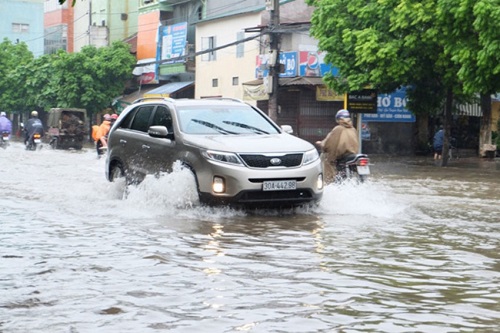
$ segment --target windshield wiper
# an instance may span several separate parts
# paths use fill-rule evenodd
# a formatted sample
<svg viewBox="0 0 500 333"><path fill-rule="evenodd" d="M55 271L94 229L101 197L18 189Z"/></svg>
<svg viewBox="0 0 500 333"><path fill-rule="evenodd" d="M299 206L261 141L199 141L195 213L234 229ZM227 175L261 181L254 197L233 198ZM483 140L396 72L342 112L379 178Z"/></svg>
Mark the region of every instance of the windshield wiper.
<svg viewBox="0 0 500 333"><path fill-rule="evenodd" d="M269 132L267 132L261 129L245 124L237 122L229 121L223 121L223 123L242 128L251 130L257 133L264 134L269 134Z"/></svg>
<svg viewBox="0 0 500 333"><path fill-rule="evenodd" d="M210 128L214 129L223 134L237 134L237 133L229 131L214 124L203 120L195 119L191 119L191 121L195 122Z"/></svg>

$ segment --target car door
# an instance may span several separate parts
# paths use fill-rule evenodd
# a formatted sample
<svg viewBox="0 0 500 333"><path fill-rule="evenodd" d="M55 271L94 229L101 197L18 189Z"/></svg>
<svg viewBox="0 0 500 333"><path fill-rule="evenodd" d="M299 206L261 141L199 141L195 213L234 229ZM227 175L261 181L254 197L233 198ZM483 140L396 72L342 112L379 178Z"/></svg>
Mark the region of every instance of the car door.
<svg viewBox="0 0 500 333"><path fill-rule="evenodd" d="M172 133L172 138L161 138L149 137L147 142L148 148L146 155L146 158L152 169L155 173L164 172L170 172L172 169L172 165L175 161L175 149L176 145L174 135L173 137L173 126L171 113L167 106L162 105L158 105L154 112L150 126L165 126L169 133Z"/></svg>
<svg viewBox="0 0 500 333"><path fill-rule="evenodd" d="M141 178L145 175L153 172L152 167L149 165L147 157L149 147L148 142L149 136L147 132L155 107L155 105L143 105L138 107L132 115L126 128L116 130L119 140L118 144L122 145L122 158L127 165L133 177Z"/></svg>

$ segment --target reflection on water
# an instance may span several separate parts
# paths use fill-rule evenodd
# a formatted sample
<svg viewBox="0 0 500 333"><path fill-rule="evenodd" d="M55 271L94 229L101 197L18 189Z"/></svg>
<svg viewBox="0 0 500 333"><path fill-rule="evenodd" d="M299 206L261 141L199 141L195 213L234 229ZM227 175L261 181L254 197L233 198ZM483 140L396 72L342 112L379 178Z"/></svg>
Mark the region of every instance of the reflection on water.
<svg viewBox="0 0 500 333"><path fill-rule="evenodd" d="M372 181L362 185L328 186L320 206L279 212L270 210L247 212L230 209L200 207L196 199L193 181L189 173L179 170L158 179L151 177L125 195L123 184L110 184L104 178L104 160L96 160L94 151L52 151L27 152L15 143L1 153L0 184L4 193L0 198L0 332L375 332L495 332L500 321L499 209L500 199L500 176L495 164L477 168L456 166L437 168L429 160L403 161L374 161Z"/></svg>

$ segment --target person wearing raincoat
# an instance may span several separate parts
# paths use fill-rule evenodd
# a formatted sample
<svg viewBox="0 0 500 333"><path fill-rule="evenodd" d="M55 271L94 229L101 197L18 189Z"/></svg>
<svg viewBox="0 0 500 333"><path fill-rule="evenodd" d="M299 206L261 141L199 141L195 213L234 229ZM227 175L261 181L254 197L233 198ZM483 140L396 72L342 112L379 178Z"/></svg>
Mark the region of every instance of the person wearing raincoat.
<svg viewBox="0 0 500 333"><path fill-rule="evenodd" d="M327 184L331 183L335 180L337 159L339 160L350 154L358 154L359 146L358 132L354 127L348 110L342 109L337 112L336 119L337 124L327 135L322 141L317 141L316 144L321 148L321 157L323 164L323 170L325 182Z"/></svg>
<svg viewBox="0 0 500 333"><path fill-rule="evenodd" d="M107 136L109 132L111 124L112 117L108 114L106 114L105 113L103 122L99 126L95 125L93 126L96 126L95 131L93 134L93 139L95 140L97 153L98 157L99 157L104 154L104 151L107 147Z"/></svg>

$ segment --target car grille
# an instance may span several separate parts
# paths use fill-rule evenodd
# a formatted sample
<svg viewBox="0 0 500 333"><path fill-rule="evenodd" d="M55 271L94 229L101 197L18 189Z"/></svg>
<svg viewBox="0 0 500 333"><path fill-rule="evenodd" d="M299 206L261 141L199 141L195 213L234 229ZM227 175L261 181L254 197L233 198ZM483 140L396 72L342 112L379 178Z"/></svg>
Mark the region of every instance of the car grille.
<svg viewBox="0 0 500 333"><path fill-rule="evenodd" d="M238 199L238 202L243 203L248 203L257 202L261 203L267 201L270 203L283 202L305 201L309 201L313 199L313 195L309 190L299 189L296 190L284 191L247 191L241 194L243 195Z"/></svg>
<svg viewBox="0 0 500 333"><path fill-rule="evenodd" d="M280 167L296 167L301 165L303 153L298 153L296 154L290 154L278 156L273 156L250 154L240 154L240 156L249 167L257 168ZM274 164L270 161L274 159L279 159L281 162L278 164Z"/></svg>

